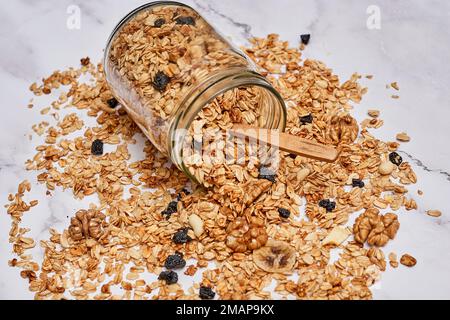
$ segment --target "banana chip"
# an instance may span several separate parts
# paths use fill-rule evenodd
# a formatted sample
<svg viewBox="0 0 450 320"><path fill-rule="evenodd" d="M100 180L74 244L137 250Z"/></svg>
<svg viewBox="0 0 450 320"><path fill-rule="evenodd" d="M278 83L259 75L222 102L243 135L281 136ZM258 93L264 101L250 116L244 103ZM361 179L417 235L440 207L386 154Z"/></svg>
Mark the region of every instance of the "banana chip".
<svg viewBox="0 0 450 320"><path fill-rule="evenodd" d="M253 258L256 265L263 270L267 272L276 273L283 273L292 271L293 268L296 261L295 250L291 246L284 242L280 241L273 240L269 240L265 246L253 252Z"/></svg>

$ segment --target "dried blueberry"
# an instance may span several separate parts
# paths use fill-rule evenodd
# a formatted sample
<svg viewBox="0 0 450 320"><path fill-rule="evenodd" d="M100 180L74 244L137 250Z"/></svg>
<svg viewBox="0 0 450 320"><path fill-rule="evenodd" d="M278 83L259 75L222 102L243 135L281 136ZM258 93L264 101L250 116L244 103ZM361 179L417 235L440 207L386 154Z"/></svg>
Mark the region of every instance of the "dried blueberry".
<svg viewBox="0 0 450 320"><path fill-rule="evenodd" d="M363 188L365 185L363 181L359 179L352 179L352 186L355 187Z"/></svg>
<svg viewBox="0 0 450 320"><path fill-rule="evenodd" d="M175 20L178 25L190 25L195 26L195 22L194 18L187 16L181 16L183 17L179 17Z"/></svg>
<svg viewBox="0 0 450 320"><path fill-rule="evenodd" d="M177 201L173 201L169 203L168 207L164 210L161 213L164 217L165 215L168 220L172 214L177 212L177 207L178 203Z"/></svg>
<svg viewBox="0 0 450 320"><path fill-rule="evenodd" d="M326 208L327 212L332 212L336 207L336 203L334 202L330 202L330 203Z"/></svg>
<svg viewBox="0 0 450 320"><path fill-rule="evenodd" d="M330 202L330 200L328 199L322 199L324 200L320 200L319 205L320 207L325 208L328 206L329 206Z"/></svg>
<svg viewBox="0 0 450 320"><path fill-rule="evenodd" d="M155 76L153 82L153 84L154 88L161 92L165 90L170 81L170 79L167 75L162 72L158 72Z"/></svg>
<svg viewBox="0 0 450 320"><path fill-rule="evenodd" d="M184 229L181 229L175 233L172 239L175 244L182 244L190 242L192 239L188 234L188 229L186 228L182 228Z"/></svg>
<svg viewBox="0 0 450 320"><path fill-rule="evenodd" d="M283 208L279 208L278 210L280 217L285 218L285 219L289 218L291 213L290 212L289 210Z"/></svg>
<svg viewBox="0 0 450 320"><path fill-rule="evenodd" d="M300 124L303 125L310 123L314 122L313 121L313 117L312 114L309 114L309 115L301 117L300 118Z"/></svg>
<svg viewBox="0 0 450 320"><path fill-rule="evenodd" d="M324 199L319 202L319 206L326 209L328 213L329 212L332 212L336 207L336 203L331 201L328 199Z"/></svg>
<svg viewBox="0 0 450 320"><path fill-rule="evenodd" d="M389 154L389 160L394 164L398 166L402 164L403 160L401 156L396 152L393 152Z"/></svg>
<svg viewBox="0 0 450 320"><path fill-rule="evenodd" d="M199 292L199 297L204 300L210 300L214 299L215 295L215 293L210 287L202 286L201 285Z"/></svg>
<svg viewBox="0 0 450 320"><path fill-rule="evenodd" d="M179 201L185 196L189 195L191 193L186 189L184 188L177 196L177 200Z"/></svg>
<svg viewBox="0 0 450 320"><path fill-rule="evenodd" d="M113 98L111 100L110 98L107 102L108 106L113 109L115 109L119 103L117 100L118 99Z"/></svg>
<svg viewBox="0 0 450 320"><path fill-rule="evenodd" d="M276 178L277 176L273 171L266 167L261 167L259 172L258 179L265 179L270 181L274 183L276 182Z"/></svg>
<svg viewBox="0 0 450 320"><path fill-rule="evenodd" d="M166 260L164 265L166 269L172 270L173 269L181 269L185 267L186 266L186 262L183 258L182 254L177 252L176 254L168 256Z"/></svg>
<svg viewBox="0 0 450 320"><path fill-rule="evenodd" d="M308 45L310 40L311 36L310 34L304 34L300 36L301 38L301 40L302 44L307 45Z"/></svg>
<svg viewBox="0 0 450 320"><path fill-rule="evenodd" d="M177 283L178 281L178 274L173 271L165 271L161 272L158 278L160 280L165 280L168 285Z"/></svg>
<svg viewBox="0 0 450 320"><path fill-rule="evenodd" d="M154 27L159 28L163 26L166 22L166 20L162 18L157 19L154 23Z"/></svg>
<svg viewBox="0 0 450 320"><path fill-rule="evenodd" d="M91 150L92 155L99 156L103 155L103 143L102 141L97 139L92 143Z"/></svg>

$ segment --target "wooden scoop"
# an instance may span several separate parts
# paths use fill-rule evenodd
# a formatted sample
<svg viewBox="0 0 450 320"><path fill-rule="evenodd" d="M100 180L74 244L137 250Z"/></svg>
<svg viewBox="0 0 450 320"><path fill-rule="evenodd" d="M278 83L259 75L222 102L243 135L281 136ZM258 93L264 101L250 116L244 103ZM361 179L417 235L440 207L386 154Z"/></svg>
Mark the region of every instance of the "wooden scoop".
<svg viewBox="0 0 450 320"><path fill-rule="evenodd" d="M258 141L271 146L277 147L281 150L289 153L321 161L330 162L334 162L338 157L341 151L339 148L337 149L331 146L326 145L285 133L281 132L278 130L258 128L240 124L234 126L229 132L236 137L247 138Z"/></svg>

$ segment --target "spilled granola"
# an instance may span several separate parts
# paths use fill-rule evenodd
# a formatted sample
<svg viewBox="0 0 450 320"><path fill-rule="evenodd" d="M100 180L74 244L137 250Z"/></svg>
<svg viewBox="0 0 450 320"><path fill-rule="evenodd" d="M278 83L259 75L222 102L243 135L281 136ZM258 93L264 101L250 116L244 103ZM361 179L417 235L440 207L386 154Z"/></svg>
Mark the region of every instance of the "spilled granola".
<svg viewBox="0 0 450 320"><path fill-rule="evenodd" d="M148 140L144 148L145 158L132 162L129 146L135 143L140 130L123 108L111 108L109 102L113 97L105 81L102 67L84 59L81 68L58 72L31 88L36 95L49 94L56 88L64 89L48 112L58 113L61 108L73 108L74 114L53 125L51 115L45 116L48 124L35 126L36 132L45 136L45 143L36 146L36 155L26 163L26 168L37 173L37 180L53 193L69 188L77 199L91 197L93 203L84 211L67 213L73 218L64 230L50 230L50 238L39 244L44 251L44 260L36 262L25 252L36 245L33 239L25 237L27 230L20 227L21 217L38 202L24 203L23 194L31 190L28 182L21 183L17 194L9 196L8 212L12 220L10 239L16 257L8 263L20 269L36 299L211 299L268 299L274 297L267 287L275 280L275 294L300 299L371 299L371 288L386 268L386 258L380 246L395 238L399 224L394 213L380 215L380 210L398 211L402 208L410 210L418 207L404 187L418 181L410 164L390 155L397 147L374 136L369 127L359 126L350 114L354 103L359 103L367 90L357 83L361 76L356 74L344 82L321 62L312 60L300 61L301 52L274 36L254 39L246 52L261 68L289 105L287 131L296 136L342 147L341 157L334 163L326 163L282 153L278 170L269 174L256 166L249 171L239 166L212 178L210 188L191 185L185 175L176 169ZM113 149L95 157L91 152L92 143L98 139ZM201 273L201 281L188 288L182 287L180 279ZM82 129L80 122L85 115L96 119L97 125ZM163 270L168 259L177 259L180 270ZM399 263L413 267L416 259L404 255ZM349 220L362 212L361 216L350 234ZM215 101L216 107L225 107L231 97ZM93 83L80 83L81 75L91 75ZM389 264L397 266L397 258L389 254ZM330 260L333 249L340 252L337 260ZM144 274L155 274L154 280L144 280ZM280 216L280 208L291 212L285 217ZM68 132L78 135L70 139Z"/></svg>

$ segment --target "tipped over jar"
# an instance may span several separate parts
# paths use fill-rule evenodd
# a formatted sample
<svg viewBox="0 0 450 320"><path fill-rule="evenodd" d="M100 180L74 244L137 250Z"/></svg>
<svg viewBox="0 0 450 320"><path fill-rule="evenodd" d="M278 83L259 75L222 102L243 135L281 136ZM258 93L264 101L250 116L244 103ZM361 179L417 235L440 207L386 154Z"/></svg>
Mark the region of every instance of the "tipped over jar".
<svg viewBox="0 0 450 320"><path fill-rule="evenodd" d="M183 4L174 2L153 2L136 9L125 17L118 25L109 39L105 53L104 65L107 81L113 93L132 118L157 149L170 158L177 167L198 182L203 183L202 177L209 172L195 172L201 167L192 155L188 156L183 150L188 136L204 135L206 129L210 131L230 129L234 123L241 123L263 128L284 130L286 122L286 109L282 98L266 79L259 74L251 60L227 41L203 18L192 8ZM199 130L199 122L204 128Z"/></svg>

